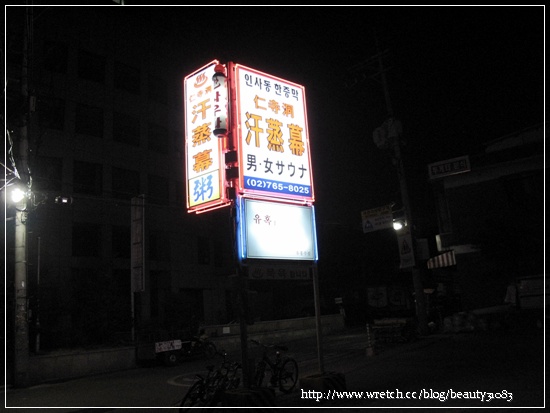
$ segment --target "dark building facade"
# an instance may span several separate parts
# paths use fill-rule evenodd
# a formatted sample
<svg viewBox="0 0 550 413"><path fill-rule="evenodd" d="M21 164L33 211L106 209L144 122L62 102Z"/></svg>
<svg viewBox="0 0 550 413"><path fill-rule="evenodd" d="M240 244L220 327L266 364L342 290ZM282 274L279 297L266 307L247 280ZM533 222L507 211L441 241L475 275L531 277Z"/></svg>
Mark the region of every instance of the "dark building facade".
<svg viewBox="0 0 550 413"><path fill-rule="evenodd" d="M445 289L445 294L459 301L454 309L466 311L477 308L502 305L509 284L521 277L543 275L545 259L544 202L544 177L546 172L544 160L544 136L545 126L543 123L488 142L481 151L456 160L470 163L468 168L459 168L454 173L452 166L442 162L450 172L432 175L432 181L436 203L439 232L436 238L438 253L453 259L434 260L433 280Z"/></svg>
<svg viewBox="0 0 550 413"><path fill-rule="evenodd" d="M129 336L134 315L141 328L184 329L189 325L225 323L236 318L230 276L234 271L230 212L228 208L201 215L191 215L186 212L182 92L183 73L170 61L171 53L146 36L139 36L140 27L114 18L110 8L8 7L7 12L7 127L11 135L5 146L20 170L21 119L28 114L28 159L32 195L27 219L28 297L30 326L39 315L42 349L110 342L116 335ZM132 304L131 279L131 221L132 199L142 195L145 200L146 267L144 291L136 293ZM8 291L13 291L13 208L6 204L6 270ZM21 94L27 83L29 96ZM25 56L28 71L22 70ZM25 23L33 29L24 31Z"/></svg>

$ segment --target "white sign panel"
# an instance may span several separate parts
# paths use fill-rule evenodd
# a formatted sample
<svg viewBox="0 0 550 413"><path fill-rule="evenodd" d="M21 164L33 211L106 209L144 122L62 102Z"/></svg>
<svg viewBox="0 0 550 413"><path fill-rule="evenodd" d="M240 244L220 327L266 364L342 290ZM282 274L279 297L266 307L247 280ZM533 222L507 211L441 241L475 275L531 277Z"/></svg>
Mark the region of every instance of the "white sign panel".
<svg viewBox="0 0 550 413"><path fill-rule="evenodd" d="M222 153L222 140L212 133L219 127L220 112L227 111L226 91L219 90L226 85L213 79L218 61L213 61L196 72L185 77L184 84L185 138L187 193L187 205L190 212L225 202L224 184L225 180L225 168Z"/></svg>
<svg viewBox="0 0 550 413"><path fill-rule="evenodd" d="M306 108L305 89L301 86L237 64L235 68L237 104L237 135L240 161L239 174L239 191L244 194L253 194L264 197L313 202L314 198Z"/></svg>
<svg viewBox="0 0 550 413"><path fill-rule="evenodd" d="M361 212L362 220L362 225L364 233L372 232L377 230L389 228L393 228L393 217L392 208L391 204L386 206L380 207L363 211Z"/></svg>
<svg viewBox="0 0 550 413"><path fill-rule="evenodd" d="M398 245L400 258L400 269L405 270L410 269L415 266L414 248L411 234L407 226L402 230L397 232Z"/></svg>
<svg viewBox="0 0 550 413"><path fill-rule="evenodd" d="M275 202L253 200L241 198L239 226L238 232L240 259L273 259L317 261L317 242L313 207L294 205Z"/></svg>

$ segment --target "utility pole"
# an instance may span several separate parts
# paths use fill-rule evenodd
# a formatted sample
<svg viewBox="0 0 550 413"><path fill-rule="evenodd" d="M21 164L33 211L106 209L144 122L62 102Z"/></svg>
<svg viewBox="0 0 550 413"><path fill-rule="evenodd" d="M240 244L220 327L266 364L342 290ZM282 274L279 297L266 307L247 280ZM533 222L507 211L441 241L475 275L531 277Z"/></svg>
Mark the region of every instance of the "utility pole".
<svg viewBox="0 0 550 413"><path fill-rule="evenodd" d="M383 62L382 54L379 51L378 40L376 37L376 44L378 52L377 57L388 116L386 123L387 127L387 137L394 152L400 187L403 208L407 227L411 234L412 242L410 246L414 260L412 268L413 287L415 292L416 310L418 325L421 334L426 334L428 330L426 307L424 292L420 272L416 264L416 248L414 234L414 228L409 199L407 183L405 173L401 151L400 134L401 136L401 126L394 118L394 114L388 87L387 83L386 72Z"/></svg>
<svg viewBox="0 0 550 413"><path fill-rule="evenodd" d="M15 324L14 382L16 386L23 387L28 384L29 354L29 343L27 281L27 230L26 225L28 213L28 197L26 196L16 206L15 229ZM29 48L33 45L30 41L32 34L33 17L32 8L27 6L25 16L21 81L21 93L26 104L23 116L23 123L20 129L20 142L19 146L20 166L20 178L23 184L27 186L26 194L30 188L31 180L28 163L28 138L32 104L29 94L29 77L30 57Z"/></svg>

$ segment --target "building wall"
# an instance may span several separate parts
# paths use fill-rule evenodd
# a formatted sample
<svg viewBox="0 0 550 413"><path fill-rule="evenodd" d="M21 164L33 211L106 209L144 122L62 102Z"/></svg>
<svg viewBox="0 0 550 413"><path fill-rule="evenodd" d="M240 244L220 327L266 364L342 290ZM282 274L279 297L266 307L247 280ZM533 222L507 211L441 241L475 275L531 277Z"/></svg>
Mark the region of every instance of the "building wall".
<svg viewBox="0 0 550 413"><path fill-rule="evenodd" d="M41 314L42 348L78 345L75 335L86 336L86 322L92 322L97 312L111 312L121 323L113 327L127 332L131 330L130 253L131 198L142 194L146 196L147 270L144 292L136 294L136 314L140 326L154 328L183 327L193 316L199 323L213 324L227 322L226 291L230 289L227 277L234 272L231 241L232 227L228 208L207 214L191 215L186 212L185 195L182 83L185 73L174 63L173 52L156 38L142 35L144 29L110 17L113 9L68 7L65 11L55 7L45 8L34 7L35 21L32 42L32 69L29 80L36 99L35 111L31 115L29 143L32 149L30 163L37 203L30 212L28 226L30 308L34 318ZM13 44L8 50L8 104L11 114L16 114L21 92L21 44ZM10 9L10 23L23 18L23 6L19 11ZM64 206L54 202L57 196L68 196L73 202Z"/></svg>
<svg viewBox="0 0 550 413"><path fill-rule="evenodd" d="M438 200L438 215L447 219L440 219L440 231L445 234L443 250L454 250L456 255L455 278L459 285L462 305L464 310L502 304L508 284L519 277L543 273L544 263L544 214L544 125L538 125L488 143L484 152L471 155L471 171L446 177L434 183Z"/></svg>

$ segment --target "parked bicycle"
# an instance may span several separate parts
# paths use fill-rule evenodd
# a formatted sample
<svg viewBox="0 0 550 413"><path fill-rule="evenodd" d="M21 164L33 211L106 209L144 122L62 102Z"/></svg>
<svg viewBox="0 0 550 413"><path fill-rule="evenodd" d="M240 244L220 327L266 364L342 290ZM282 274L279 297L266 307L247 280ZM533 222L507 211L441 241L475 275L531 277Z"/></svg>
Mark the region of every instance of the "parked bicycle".
<svg viewBox="0 0 550 413"><path fill-rule="evenodd" d="M281 392L286 393L290 393L296 385L298 380L298 365L295 359L285 356L280 353L288 351L288 347L280 345L267 345L251 338L250 342L262 347L263 351L262 357L256 366L256 370L253 383L256 387L261 387L264 383L269 373L269 385L273 387L278 387ZM274 353L271 359L270 354Z"/></svg>
<svg viewBox="0 0 550 413"><path fill-rule="evenodd" d="M208 372L205 378L197 373L196 380L187 392L180 404L180 412L186 412L185 408L194 407L214 407L219 405L222 401L224 391L237 388L240 385L242 376L242 366L237 362L231 362L227 361L227 353L223 352L216 353L222 356L222 361L216 369L214 365L207 365Z"/></svg>

